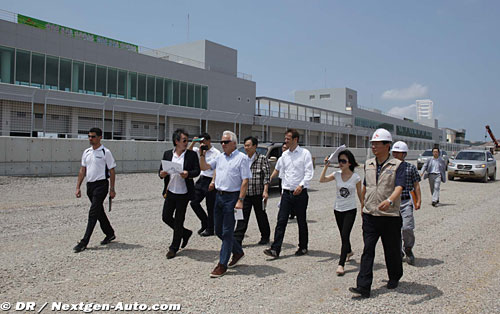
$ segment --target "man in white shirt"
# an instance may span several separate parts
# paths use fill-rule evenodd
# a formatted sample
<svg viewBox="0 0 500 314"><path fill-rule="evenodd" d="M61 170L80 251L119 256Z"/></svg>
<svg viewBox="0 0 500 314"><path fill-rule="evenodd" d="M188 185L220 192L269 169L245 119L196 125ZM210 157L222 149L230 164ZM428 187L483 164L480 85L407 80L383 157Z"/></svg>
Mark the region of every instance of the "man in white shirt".
<svg viewBox="0 0 500 314"><path fill-rule="evenodd" d="M234 234L235 222L234 209L242 210L245 197L247 192L248 184L251 174L248 157L236 149L237 137L232 131L224 131L221 142L224 153L219 155L208 164L205 159L205 152L200 152L200 166L201 170L207 170L211 169L216 170L215 179L215 187L217 191L216 200L214 211L214 225L215 233L222 241L219 263L215 268L210 275L213 278L221 277L226 273L228 266L233 268L244 255L242 248L238 241L234 241ZM229 264L229 259L232 252L232 259Z"/></svg>
<svg viewBox="0 0 500 314"><path fill-rule="evenodd" d="M440 192L440 188L441 182L446 182L446 166L444 161L442 157L440 157L440 151L438 147L434 147L432 151L434 157L427 160L422 168L421 172L421 176L425 179L429 178L429 184L432 197L432 206L436 207L439 202Z"/></svg>
<svg viewBox="0 0 500 314"><path fill-rule="evenodd" d="M278 215L278 219L274 236L274 241L270 249L263 250L265 254L274 258L278 258L280 253L290 212L294 211L297 218L299 233L299 242L298 249L295 253L296 256L301 256L307 254L308 250L308 228L306 218L306 211L308 203L308 195L307 191L309 183L313 176L314 171L311 153L298 145L299 137L298 131L294 129L288 129L285 134L285 142L288 148L277 162L275 169L271 177L270 182L277 174L282 180L282 193Z"/></svg>
<svg viewBox="0 0 500 314"><path fill-rule="evenodd" d="M201 222L201 227L198 231L198 235L205 237L214 235L214 217L213 213L214 209L216 194L213 182L214 170L209 170L201 171L200 176L195 185L195 197L190 203L191 207ZM220 154L220 151L211 145L211 136L207 133L202 133L199 138L195 137L188 148L189 150L193 150L199 154L201 149L205 150L205 158L207 163L211 162L214 159ZM208 212L206 214L201 204L204 198ZM200 142L200 148L194 146L195 142Z"/></svg>
<svg viewBox="0 0 500 314"><path fill-rule="evenodd" d="M76 254L86 249L97 221L99 221L102 230L106 236L100 244L104 245L109 243L115 239L115 234L105 213L103 203L109 190L111 200L116 196L115 187L115 171L116 163L111 152L101 144L102 134L102 130L98 128L92 128L89 132L88 136L91 147L85 150L82 156L81 166L78 177L76 190L75 194L77 198L81 198L81 192L80 188L85 176L87 179L87 195L91 202L87 226L85 234L83 238L73 249Z"/></svg>

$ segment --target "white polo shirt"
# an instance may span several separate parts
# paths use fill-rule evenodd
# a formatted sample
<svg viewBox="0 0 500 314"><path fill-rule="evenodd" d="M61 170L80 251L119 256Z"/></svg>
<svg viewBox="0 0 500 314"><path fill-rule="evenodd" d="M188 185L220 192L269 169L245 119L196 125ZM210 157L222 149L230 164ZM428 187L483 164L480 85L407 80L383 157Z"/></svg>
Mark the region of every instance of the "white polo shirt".
<svg viewBox="0 0 500 314"><path fill-rule="evenodd" d="M217 157L220 153L220 151L213 146L210 149L205 152L205 159L207 164L208 164ZM212 178L214 173L214 170L211 169L207 170L201 171L200 175ZM199 156L199 151L200 151L199 147L194 147L193 150L194 151L198 153Z"/></svg>
<svg viewBox="0 0 500 314"><path fill-rule="evenodd" d="M181 174L171 174L170 177L169 183L167 188L171 193L178 194L185 194L188 192L185 179L184 179L179 175ZM184 159L186 151L185 151L179 156L176 155L175 148L173 151L172 162L180 164L183 166L184 164Z"/></svg>
<svg viewBox="0 0 500 314"><path fill-rule="evenodd" d="M87 182L93 182L106 179L106 175L105 170L107 165L108 169L112 169L116 167L116 163L110 150L101 145L100 147L94 150L92 147L89 148L84 151L82 156L81 165L86 168L86 176Z"/></svg>
<svg viewBox="0 0 500 314"><path fill-rule="evenodd" d="M209 164L212 169L216 169L215 187L218 191L231 192L241 191L240 190L243 179L250 179L252 176L250 169L248 156L235 149L229 156L224 153L220 154L213 160Z"/></svg>
<svg viewBox="0 0 500 314"><path fill-rule="evenodd" d="M277 161L276 168L279 172L279 177L282 178L282 189L294 191L299 185L303 185L305 189L309 187L309 183L313 176L314 171L311 153L298 145L294 151L286 150Z"/></svg>

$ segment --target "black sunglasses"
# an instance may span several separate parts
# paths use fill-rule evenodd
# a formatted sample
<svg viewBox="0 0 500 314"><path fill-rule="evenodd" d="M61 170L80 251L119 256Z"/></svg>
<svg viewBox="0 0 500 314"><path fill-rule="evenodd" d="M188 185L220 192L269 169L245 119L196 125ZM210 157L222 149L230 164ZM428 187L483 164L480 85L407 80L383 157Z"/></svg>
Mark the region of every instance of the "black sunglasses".
<svg viewBox="0 0 500 314"><path fill-rule="evenodd" d="M230 143L232 141L228 140L223 140L225 141L221 141L221 144L226 144L226 145Z"/></svg>
<svg viewBox="0 0 500 314"><path fill-rule="evenodd" d="M189 141L186 139L181 140L182 143L185 143Z"/></svg>
<svg viewBox="0 0 500 314"><path fill-rule="evenodd" d="M348 161L344 159L339 159L339 164L346 164Z"/></svg>
<svg viewBox="0 0 500 314"><path fill-rule="evenodd" d="M88 138L95 138L98 136L94 135L88 135Z"/></svg>

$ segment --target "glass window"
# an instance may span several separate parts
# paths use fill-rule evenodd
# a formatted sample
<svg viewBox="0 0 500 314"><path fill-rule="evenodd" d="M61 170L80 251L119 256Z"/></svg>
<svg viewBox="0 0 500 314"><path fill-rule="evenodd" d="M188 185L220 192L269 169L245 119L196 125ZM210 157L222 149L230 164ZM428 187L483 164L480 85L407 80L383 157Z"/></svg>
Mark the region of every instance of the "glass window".
<svg viewBox="0 0 500 314"><path fill-rule="evenodd" d="M72 92L83 92L83 82L84 68L84 64L81 62L73 61L72 74Z"/></svg>
<svg viewBox="0 0 500 314"><path fill-rule="evenodd" d="M107 81L107 93L109 97L117 97L117 69L113 68L108 68Z"/></svg>
<svg viewBox="0 0 500 314"><path fill-rule="evenodd" d="M172 81L168 79L165 79L164 84L164 99L163 103L166 104L172 104L172 94L173 90Z"/></svg>
<svg viewBox="0 0 500 314"><path fill-rule="evenodd" d="M138 76L138 100L145 101L146 99L146 75L140 74Z"/></svg>
<svg viewBox="0 0 500 314"><path fill-rule="evenodd" d="M96 79L95 81L96 75L96 65L94 64L85 63L85 83L84 88L87 94L95 94L95 87Z"/></svg>
<svg viewBox="0 0 500 314"><path fill-rule="evenodd" d="M137 98L137 73L133 72L129 72L128 74L127 85L127 99L131 99L136 100Z"/></svg>
<svg viewBox="0 0 500 314"><path fill-rule="evenodd" d="M60 61L59 85L59 90L64 91L70 91L71 89L71 66L72 68L71 60L61 58Z"/></svg>
<svg viewBox="0 0 500 314"><path fill-rule="evenodd" d="M202 107L203 109L207 109L208 105L208 88L207 86L203 86L202 89Z"/></svg>
<svg viewBox="0 0 500 314"><path fill-rule="evenodd" d="M31 78L31 85L37 87L41 88L44 86L45 64L45 55L36 53L32 53Z"/></svg>
<svg viewBox="0 0 500 314"><path fill-rule="evenodd" d="M297 119L298 110L296 105L294 105L290 104L289 107L290 116L288 117L291 119L297 120L298 118Z"/></svg>
<svg viewBox="0 0 500 314"><path fill-rule="evenodd" d="M183 106L187 106L187 83L185 82L181 82L180 85L180 105Z"/></svg>
<svg viewBox="0 0 500 314"><path fill-rule="evenodd" d="M0 82L5 83L14 83L14 49L0 46Z"/></svg>
<svg viewBox="0 0 500 314"><path fill-rule="evenodd" d="M163 78L161 78L157 77L156 79L155 98L155 102L158 103L162 103L163 101L163 87L164 83L163 82Z"/></svg>
<svg viewBox="0 0 500 314"><path fill-rule="evenodd" d="M188 84L188 101L187 105L190 107L194 107L195 106L194 91L194 84L190 84L192 83Z"/></svg>
<svg viewBox="0 0 500 314"><path fill-rule="evenodd" d="M270 104L270 116L275 117L279 117L279 103L275 101L271 101Z"/></svg>
<svg viewBox="0 0 500 314"><path fill-rule="evenodd" d="M178 105L180 104L179 99L180 83L177 81L173 81L173 103L174 105Z"/></svg>
<svg viewBox="0 0 500 314"><path fill-rule="evenodd" d="M96 89L96 94L98 95L105 96L107 95L106 91L107 77L107 71L106 67L102 66L97 66L97 70Z"/></svg>
<svg viewBox="0 0 500 314"><path fill-rule="evenodd" d="M289 105L285 103L280 103L280 117L283 118L289 118L289 113L288 111Z"/></svg>
<svg viewBox="0 0 500 314"><path fill-rule="evenodd" d="M16 55L16 84L23 85L29 85L30 81L30 53L29 51L17 50Z"/></svg>
<svg viewBox="0 0 500 314"><path fill-rule="evenodd" d="M59 59L56 57L51 56L47 56L46 59L46 79L45 88L50 89L58 89L58 81L59 63Z"/></svg>
<svg viewBox="0 0 500 314"><path fill-rule="evenodd" d="M299 106L298 109L298 119L304 121L306 120L305 111L305 107L303 107Z"/></svg>
<svg viewBox="0 0 500 314"><path fill-rule="evenodd" d="M127 72L123 70L119 70L118 73L118 98L125 98L127 87Z"/></svg>
<svg viewBox="0 0 500 314"><path fill-rule="evenodd" d="M259 101L259 107L260 115L267 116L269 115L269 100L261 99Z"/></svg>
<svg viewBox="0 0 500 314"><path fill-rule="evenodd" d="M150 102L154 102L154 100L155 78L152 76L147 76L147 86L146 84L147 90L147 101Z"/></svg>
<svg viewBox="0 0 500 314"><path fill-rule="evenodd" d="M201 87L200 85L196 85L195 88L195 108L201 108L201 103L202 99L201 94Z"/></svg>

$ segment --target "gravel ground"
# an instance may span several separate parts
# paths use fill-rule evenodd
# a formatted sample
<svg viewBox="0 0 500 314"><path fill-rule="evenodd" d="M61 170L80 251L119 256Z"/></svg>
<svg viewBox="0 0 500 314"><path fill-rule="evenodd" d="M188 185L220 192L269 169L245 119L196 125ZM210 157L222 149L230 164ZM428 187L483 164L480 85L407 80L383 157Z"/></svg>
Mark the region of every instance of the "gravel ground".
<svg viewBox="0 0 500 314"><path fill-rule="evenodd" d="M56 301L66 303L92 302L96 303L180 303L184 313L240 313L257 312L272 313L391 312L453 312L500 312L500 245L498 239L500 181L484 183L458 180L442 185L441 204L436 209L430 206L431 199L427 180L422 183L423 208L416 213L416 266L404 265L404 275L397 290L385 289L387 276L381 243L377 246L371 299L353 299L347 289L355 284L362 249L361 220L357 217L351 238L355 259L346 264L346 274L342 278L335 275L340 249L340 239L333 215L334 183L318 184L321 167L317 167L311 187L308 211L310 250L308 256L294 257L298 236L295 220L289 223L280 259L271 261L262 252L265 247L256 245L260 237L253 213L244 243L246 255L241 265L229 271L226 276L216 279L209 278L209 274L216 264L221 242L215 237L204 238L194 235L186 248L170 261L164 258L173 233L161 220L162 200L161 196L162 182L153 173L117 175L117 198L109 215L118 239L106 247L98 245L104 236L97 226L87 250L79 254L72 253L72 248L84 234L89 204L88 198L74 198L75 177L37 178L0 177L0 218L1 235L0 302L34 301L38 304ZM279 193L273 188L268 210L271 226L274 231ZM189 207L185 226L196 231L200 223Z"/></svg>

